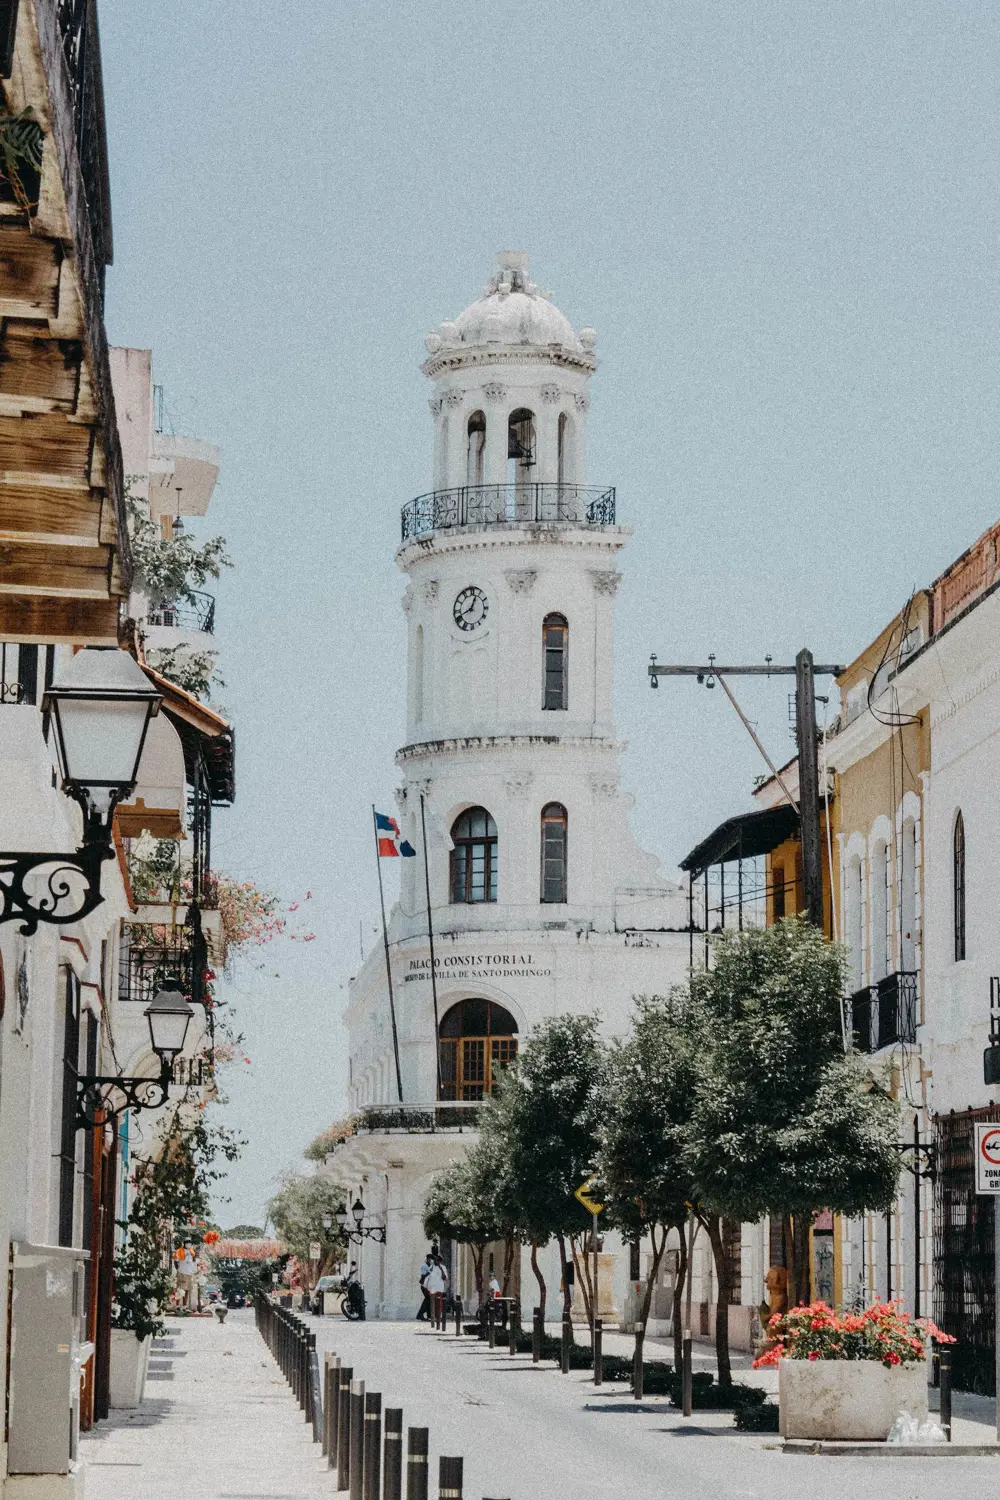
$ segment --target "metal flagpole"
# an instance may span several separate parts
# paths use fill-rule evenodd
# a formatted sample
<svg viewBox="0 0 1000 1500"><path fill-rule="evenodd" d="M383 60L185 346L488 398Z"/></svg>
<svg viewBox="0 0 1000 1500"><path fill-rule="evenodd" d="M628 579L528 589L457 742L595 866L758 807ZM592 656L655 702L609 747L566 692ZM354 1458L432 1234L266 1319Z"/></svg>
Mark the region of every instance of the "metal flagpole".
<svg viewBox="0 0 1000 1500"><path fill-rule="evenodd" d="M378 827L375 807L372 803L373 828L375 840L375 846L385 958L391 1020L395 1067L399 1103L403 1104L403 1096L398 1037L391 970L391 966L384 900L384 891L381 870L381 859L378 846Z"/></svg>
<svg viewBox="0 0 1000 1500"><path fill-rule="evenodd" d="M420 798L421 824L422 833L428 932L431 981L434 1018L437 1095L439 1101L442 1096L442 1087L440 1057L439 1019L437 995L433 930L430 889L425 809L425 799L422 792Z"/></svg>

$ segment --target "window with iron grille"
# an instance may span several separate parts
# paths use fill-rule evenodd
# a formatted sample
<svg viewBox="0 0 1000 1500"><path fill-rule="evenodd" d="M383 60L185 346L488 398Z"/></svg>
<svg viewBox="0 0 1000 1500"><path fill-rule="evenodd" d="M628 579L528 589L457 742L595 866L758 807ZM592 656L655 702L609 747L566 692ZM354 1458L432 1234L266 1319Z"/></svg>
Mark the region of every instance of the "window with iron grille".
<svg viewBox="0 0 1000 1500"><path fill-rule="evenodd" d="M742 1281L742 1226L739 1220L722 1219L722 1235L724 1249L729 1271L729 1304L739 1305L741 1301Z"/></svg>
<svg viewBox="0 0 1000 1500"><path fill-rule="evenodd" d="M504 1008L484 999L467 999L452 1007L441 1020L439 1031L439 1045L442 1099L446 1101L465 1100L481 1100L492 1092L502 1072L510 1065L517 1053L517 1022Z"/></svg>
<svg viewBox="0 0 1000 1500"><path fill-rule="evenodd" d="M498 875L498 841L496 824L487 810L481 807L474 807L462 814L452 826L451 835L453 846L451 853L451 902L456 903L484 903L497 901Z"/></svg>
<svg viewBox="0 0 1000 1500"><path fill-rule="evenodd" d="M568 708L568 622L563 615L555 613L547 615L543 623L543 665L544 677L543 710L564 710Z"/></svg>
<svg viewBox="0 0 1000 1500"><path fill-rule="evenodd" d="M953 839L953 904L954 926L954 957L957 962L966 959L966 856L963 814L959 811L955 820Z"/></svg>
<svg viewBox="0 0 1000 1500"><path fill-rule="evenodd" d="M542 903L567 903L567 844L568 816L565 807L556 803L550 803L544 808L541 815L541 886L540 899Z"/></svg>

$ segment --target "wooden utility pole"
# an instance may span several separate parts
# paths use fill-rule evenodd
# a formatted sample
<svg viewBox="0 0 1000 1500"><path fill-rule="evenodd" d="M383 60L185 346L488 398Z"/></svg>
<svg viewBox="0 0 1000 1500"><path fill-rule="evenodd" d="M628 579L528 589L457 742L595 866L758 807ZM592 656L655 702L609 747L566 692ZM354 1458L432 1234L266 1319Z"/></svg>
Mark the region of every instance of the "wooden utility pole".
<svg viewBox="0 0 1000 1500"><path fill-rule="evenodd" d="M799 801L805 911L807 919L814 926L823 928L822 855L817 733L816 728L814 671L812 653L804 647L797 655L795 665L796 689L796 736L798 751Z"/></svg>
<svg viewBox="0 0 1000 1500"><path fill-rule="evenodd" d="M810 923L822 929L824 923L822 881L822 840L820 822L820 795L818 765L818 742L815 707L815 675L838 676L844 670L842 666L831 664L815 665L811 651L804 647L797 655L794 666L768 662L763 665L717 665L711 656L707 665L659 664L653 656L648 668L652 688L657 688L659 676L693 676L710 686L719 681L764 758L789 803L795 808L795 800L736 700L725 679L734 676L794 675L796 680L796 736L798 751L799 795L797 810L800 816L805 914Z"/></svg>

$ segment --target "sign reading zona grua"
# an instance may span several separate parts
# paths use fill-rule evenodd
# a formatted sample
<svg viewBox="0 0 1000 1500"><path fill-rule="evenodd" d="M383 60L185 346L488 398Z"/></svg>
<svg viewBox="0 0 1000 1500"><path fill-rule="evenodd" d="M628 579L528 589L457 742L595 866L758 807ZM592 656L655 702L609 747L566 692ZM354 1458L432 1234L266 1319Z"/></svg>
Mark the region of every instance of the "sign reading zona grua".
<svg viewBox="0 0 1000 1500"><path fill-rule="evenodd" d="M976 1193L981 1194L1000 1194L1000 1124L975 1124L976 1150Z"/></svg>

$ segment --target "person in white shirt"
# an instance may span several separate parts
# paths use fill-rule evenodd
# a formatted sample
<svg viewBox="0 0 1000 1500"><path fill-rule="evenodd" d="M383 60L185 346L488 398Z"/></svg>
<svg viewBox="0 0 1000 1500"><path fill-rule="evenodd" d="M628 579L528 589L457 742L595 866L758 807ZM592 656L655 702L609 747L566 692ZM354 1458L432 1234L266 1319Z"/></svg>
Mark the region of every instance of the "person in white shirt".
<svg viewBox="0 0 1000 1500"><path fill-rule="evenodd" d="M447 1271L439 1256L435 1255L432 1259L430 1269L424 1281L424 1286L430 1297L432 1308L432 1320L439 1323L443 1318L443 1303L449 1280Z"/></svg>

